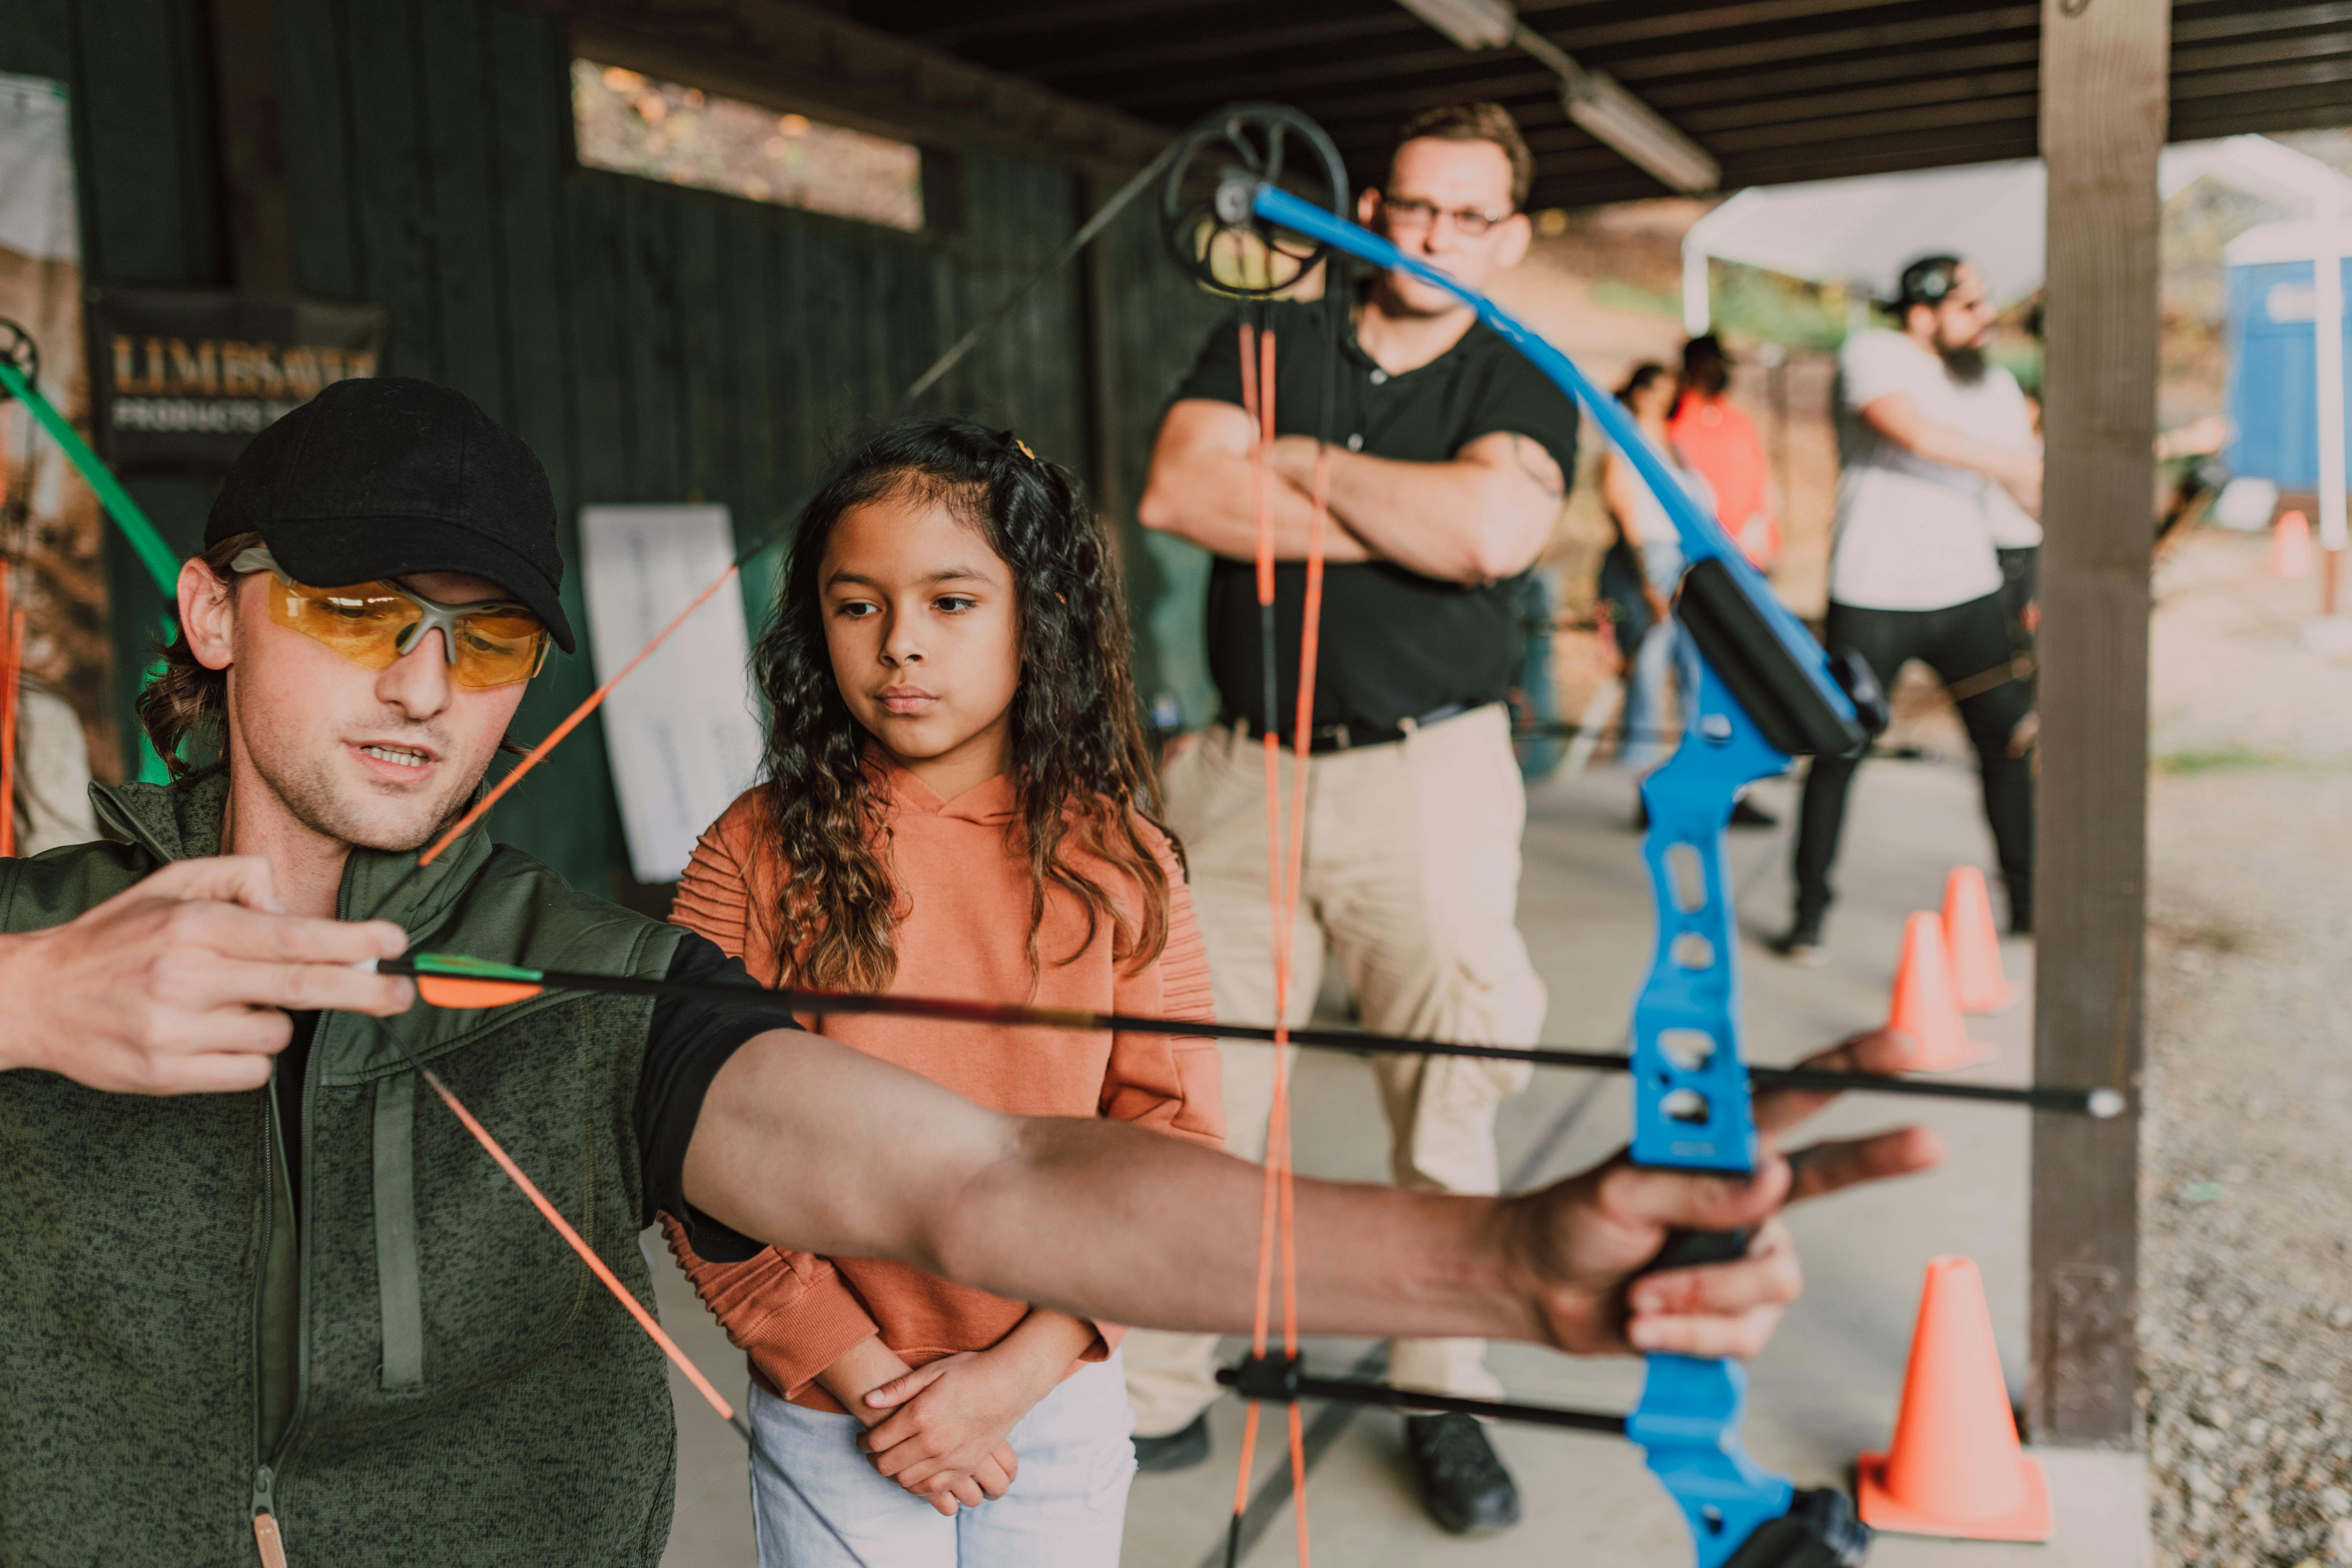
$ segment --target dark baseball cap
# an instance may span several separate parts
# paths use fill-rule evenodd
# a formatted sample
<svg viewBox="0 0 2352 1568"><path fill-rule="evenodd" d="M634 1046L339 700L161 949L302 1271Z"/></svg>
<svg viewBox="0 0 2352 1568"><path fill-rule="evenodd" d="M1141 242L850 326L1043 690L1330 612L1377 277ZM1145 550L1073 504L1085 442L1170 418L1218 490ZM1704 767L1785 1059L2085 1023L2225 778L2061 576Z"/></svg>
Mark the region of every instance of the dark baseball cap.
<svg viewBox="0 0 2352 1568"><path fill-rule="evenodd" d="M575 645L559 597L562 571L551 489L543 467L530 449L456 390L414 378L383 377L338 381L259 433L233 465L210 513L204 541L208 548L241 532L257 531L290 578L317 587L334 587L428 572L463 573L489 580L535 612L567 654Z"/></svg>

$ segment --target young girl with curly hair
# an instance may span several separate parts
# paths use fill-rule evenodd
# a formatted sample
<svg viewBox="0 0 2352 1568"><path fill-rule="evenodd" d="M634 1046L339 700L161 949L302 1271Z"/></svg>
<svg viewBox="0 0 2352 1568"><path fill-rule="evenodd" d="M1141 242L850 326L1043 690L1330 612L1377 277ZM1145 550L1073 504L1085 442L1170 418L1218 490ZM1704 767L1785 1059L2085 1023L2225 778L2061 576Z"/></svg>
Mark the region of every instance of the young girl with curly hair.
<svg viewBox="0 0 2352 1568"><path fill-rule="evenodd" d="M764 778L705 834L683 879L674 919L741 958L762 983L1209 1018L1209 976L1174 844L1151 817L1152 779L1128 663L1126 611L1106 540L1072 476L1013 438L958 419L922 419L882 428L840 461L803 516L754 665L770 708ZM1116 1326L995 1297L895 1262L758 1250L698 1215L693 1231L665 1222L693 1285L751 1362L755 1518L763 1568L865 1562L899 1568L1114 1568L1133 1462ZM1218 1058L1211 1041L820 1016L803 1022L993 1108L1032 1114L1112 1117L1222 1147Z"/></svg>

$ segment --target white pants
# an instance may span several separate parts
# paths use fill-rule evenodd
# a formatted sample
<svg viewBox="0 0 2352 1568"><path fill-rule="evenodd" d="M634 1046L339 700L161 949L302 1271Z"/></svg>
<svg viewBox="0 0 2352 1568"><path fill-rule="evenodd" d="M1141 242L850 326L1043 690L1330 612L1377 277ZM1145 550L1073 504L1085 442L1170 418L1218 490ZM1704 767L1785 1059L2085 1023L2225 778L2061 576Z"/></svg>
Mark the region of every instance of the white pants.
<svg viewBox="0 0 2352 1568"><path fill-rule="evenodd" d="M1526 799L1503 706L1492 705L1415 732L1400 742L1317 755L1310 760L1300 906L1289 937L1294 968L1286 1022L1303 1026L1312 1013L1327 943L1371 1030L1475 1043L1532 1046L1539 1037L1547 997L1515 924ZM1220 1018L1240 1023L1273 1022L1272 928L1267 887L1263 742L1214 727L1171 760L1163 780L1170 824L1183 844ZM1385 1055L1372 1060L1391 1131L1391 1168L1398 1185L1419 1191L1493 1194L1499 1184L1495 1111L1530 1078L1528 1063ZM1139 1434L1157 1437L1182 1428L1217 1396L1214 1337L1136 1331L1122 1346ZM1501 1385L1484 1369L1481 1340L1397 1341L1389 1380L1402 1386L1468 1397L1498 1397ZM1275 1054L1263 1045L1222 1045L1229 1152L1262 1160ZM1291 760L1286 750L1281 771L1286 826Z"/></svg>
<svg viewBox="0 0 2352 1568"><path fill-rule="evenodd" d="M749 1412L760 1443L751 1468L755 1533L761 1568L1117 1568L1127 1495L1135 1468L1120 1357L1115 1352L1108 1361L1081 1367L1031 1410L1008 1436L1020 1467L1007 1494L946 1518L881 1474L854 1442L861 1427L854 1416L798 1407L752 1385Z"/></svg>

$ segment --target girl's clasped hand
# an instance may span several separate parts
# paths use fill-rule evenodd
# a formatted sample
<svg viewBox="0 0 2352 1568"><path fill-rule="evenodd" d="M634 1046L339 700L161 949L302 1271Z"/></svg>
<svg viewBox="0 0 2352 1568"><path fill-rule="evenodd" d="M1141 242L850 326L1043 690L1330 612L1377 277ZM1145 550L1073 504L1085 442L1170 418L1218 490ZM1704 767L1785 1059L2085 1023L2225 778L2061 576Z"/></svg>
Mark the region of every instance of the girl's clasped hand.
<svg viewBox="0 0 2352 1568"><path fill-rule="evenodd" d="M892 1379L862 1396L863 1411L884 1414L857 1441L880 1473L951 1515L958 1501L967 1506L1003 1495L1018 1474L1018 1458L1007 1440L1014 1426L1054 1388L1096 1338L1094 1325L1051 1310L1034 1309L1013 1333L985 1351L954 1352Z"/></svg>

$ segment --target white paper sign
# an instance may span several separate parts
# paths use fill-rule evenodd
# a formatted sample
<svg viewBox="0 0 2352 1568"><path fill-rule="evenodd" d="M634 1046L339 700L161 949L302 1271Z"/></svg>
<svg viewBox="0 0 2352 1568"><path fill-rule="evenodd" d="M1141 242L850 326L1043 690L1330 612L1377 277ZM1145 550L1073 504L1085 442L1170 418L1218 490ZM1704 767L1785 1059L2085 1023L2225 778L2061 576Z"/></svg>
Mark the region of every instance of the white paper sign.
<svg viewBox="0 0 2352 1568"><path fill-rule="evenodd" d="M750 647L740 591L732 583L715 595L607 699L601 713L634 875L641 882L677 880L700 834L754 781L762 742L747 669ZM598 505L582 509L582 554L591 648L599 683L606 681L727 568L735 550L727 507L720 505Z"/></svg>

